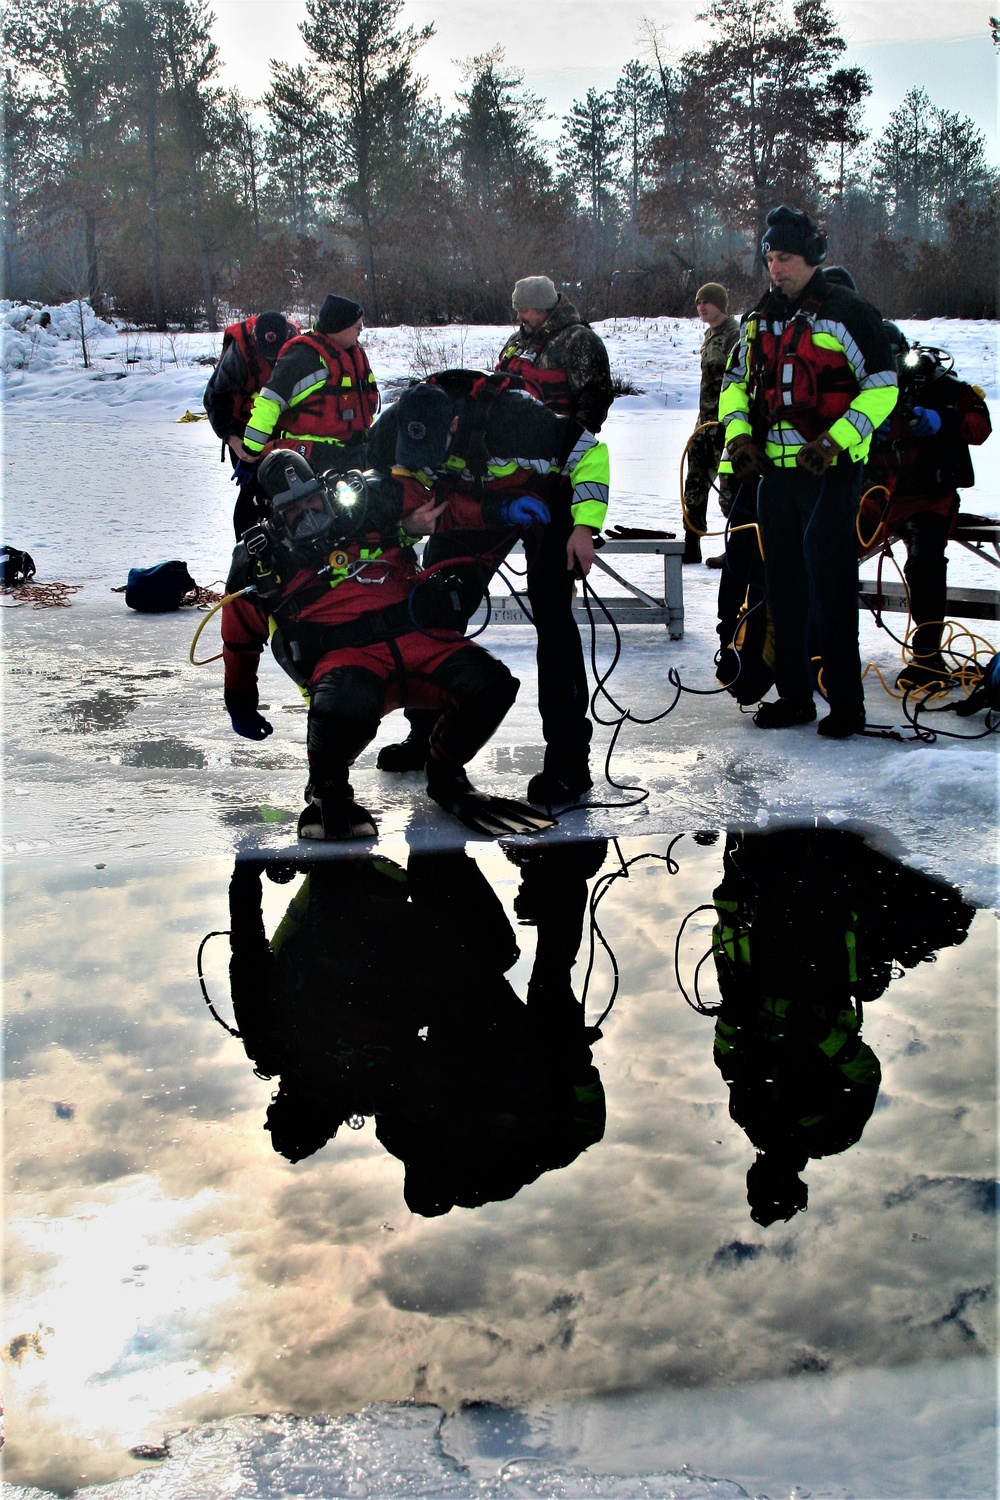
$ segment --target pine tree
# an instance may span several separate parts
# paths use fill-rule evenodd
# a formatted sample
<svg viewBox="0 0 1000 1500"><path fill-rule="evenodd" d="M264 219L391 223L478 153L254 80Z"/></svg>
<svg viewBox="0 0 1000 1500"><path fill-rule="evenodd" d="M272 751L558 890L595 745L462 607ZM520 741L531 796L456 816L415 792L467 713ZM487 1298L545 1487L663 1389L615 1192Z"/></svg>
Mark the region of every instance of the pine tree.
<svg viewBox="0 0 1000 1500"><path fill-rule="evenodd" d="M22 86L9 63L0 74L0 105L3 114L2 161L2 212L0 223L4 251L2 296L13 297L22 294L23 240L32 227L31 200L46 176L49 115L43 96L34 88Z"/></svg>
<svg viewBox="0 0 1000 1500"><path fill-rule="evenodd" d="M588 204L591 219L596 226L603 222L617 178L621 152L621 131L613 93L600 93L591 87L584 101L574 101L570 114L565 117L563 138L557 152L559 164L575 194Z"/></svg>
<svg viewBox="0 0 1000 1500"><path fill-rule="evenodd" d="M769 209L782 200L802 207L815 200L819 191L819 167L822 154L832 139L830 118L822 106L835 61L846 49L824 0L795 0L790 15L781 0L712 0L705 12L716 36L706 47L688 54L683 61L686 72L700 85L703 106L711 120L719 150L714 172L716 203L733 224L761 236Z"/></svg>
<svg viewBox="0 0 1000 1500"><path fill-rule="evenodd" d="M501 321L510 316L510 292L515 279L539 268L557 275L556 265L564 250L564 232L568 217L562 195L553 190L551 171L538 138L537 125L545 116L545 102L525 88L522 72L508 64L500 47L467 59L462 63L464 87L455 93L460 107L451 117L455 204L451 213L450 242L453 281L467 317Z"/></svg>
<svg viewBox="0 0 1000 1500"><path fill-rule="evenodd" d="M486 53L466 59L462 65L464 88L455 92L460 107L451 119L462 197L486 210L495 208L505 195L516 194L528 184L547 185L551 176L538 142L535 126L545 117L544 101L524 87L523 73L506 64L504 49L497 47Z"/></svg>
<svg viewBox="0 0 1000 1500"><path fill-rule="evenodd" d="M262 100L270 122L265 144L267 167L266 201L272 213L300 236L316 229L318 219L318 201L321 181L330 179L333 169L329 144L333 124L323 102L325 89L309 67L271 61L271 83Z"/></svg>
<svg viewBox="0 0 1000 1500"><path fill-rule="evenodd" d="M261 239L261 186L265 161L265 134L254 118L254 105L235 88L223 92L216 107L218 140L222 151L217 165L217 176L221 186L239 201L249 218L255 242Z"/></svg>
<svg viewBox="0 0 1000 1500"><path fill-rule="evenodd" d="M828 78L825 85L822 104L827 116L826 133L836 152L836 188L838 202L843 200L845 190L846 168L848 153L856 149L868 136L861 119L863 102L872 92L869 76L861 69L855 67L835 70Z"/></svg>
<svg viewBox="0 0 1000 1500"><path fill-rule="evenodd" d="M219 65L218 46L211 40L209 29L213 18L205 0L155 0L161 17L165 80L173 112L173 124L186 166L205 312L210 332L218 331L206 206L205 169L211 149L220 143L212 138L213 109L219 91L211 86Z"/></svg>
<svg viewBox="0 0 1000 1500"><path fill-rule="evenodd" d="M167 63L162 44L160 7L156 4L144 5L143 0L118 0L113 17L112 70L123 132L130 132L135 150L135 166L145 202L148 277L154 327L163 332L167 327L164 291L162 206L166 193L164 158L169 146L163 139L166 123L166 83Z"/></svg>
<svg viewBox="0 0 1000 1500"><path fill-rule="evenodd" d="M374 240L379 225L405 194L414 179L408 140L425 82L412 73L417 51L434 32L433 24L416 31L411 27L396 28L403 0L306 0L307 21L299 27L307 46L321 65L321 77L332 120L331 146L335 148L344 200L359 221L367 271L369 319L380 322L380 302Z"/></svg>
<svg viewBox="0 0 1000 1500"><path fill-rule="evenodd" d="M37 144L49 162L47 213L67 203L82 232L88 294L95 305L100 298L101 284L98 257L99 222L107 197L105 178L110 112L110 29L105 7L80 0L8 0L2 17L6 55L18 58L20 67L44 81L44 94L35 93L35 114L44 109L46 124L44 139ZM14 119L25 122L24 107L31 92L10 79L8 85L8 134Z"/></svg>
<svg viewBox="0 0 1000 1500"><path fill-rule="evenodd" d="M893 111L873 153L872 179L883 192L893 229L899 234L912 238L942 239L948 207L967 198L972 206L987 196L996 179L986 161L984 137L971 119L936 108L923 88L910 88L899 107Z"/></svg>
<svg viewBox="0 0 1000 1500"><path fill-rule="evenodd" d="M632 59L625 66L614 89L614 108L620 125L622 183L627 205L633 255L636 250L641 196L648 175L649 155L656 118L655 96L656 88L651 70L644 64Z"/></svg>

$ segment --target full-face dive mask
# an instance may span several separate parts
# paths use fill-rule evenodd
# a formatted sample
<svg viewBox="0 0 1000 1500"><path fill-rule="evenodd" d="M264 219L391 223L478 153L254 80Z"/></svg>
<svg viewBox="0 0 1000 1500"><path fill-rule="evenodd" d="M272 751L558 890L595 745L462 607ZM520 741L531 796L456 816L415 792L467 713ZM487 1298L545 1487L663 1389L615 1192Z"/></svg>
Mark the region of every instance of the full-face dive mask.
<svg viewBox="0 0 1000 1500"><path fill-rule="evenodd" d="M333 545L361 532L366 506L367 486L364 476L355 471L325 480L316 477L304 456L286 450L275 450L264 459L258 469L258 482L270 501L271 527L275 541L286 549L294 561L303 566L325 561Z"/></svg>

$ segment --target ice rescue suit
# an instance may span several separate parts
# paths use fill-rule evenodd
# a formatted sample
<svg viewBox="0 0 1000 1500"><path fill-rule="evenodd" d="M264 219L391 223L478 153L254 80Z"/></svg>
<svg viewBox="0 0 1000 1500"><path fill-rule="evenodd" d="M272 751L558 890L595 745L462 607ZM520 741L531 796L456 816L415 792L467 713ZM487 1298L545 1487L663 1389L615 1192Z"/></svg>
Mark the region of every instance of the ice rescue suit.
<svg viewBox="0 0 1000 1500"><path fill-rule="evenodd" d="M775 680L780 698L810 703L815 682L808 647L810 617L818 637L825 689L832 710L850 721L863 721L864 707L858 640L856 519L863 467L875 429L889 416L898 396L894 358L878 311L847 288L827 281L818 268L794 304L773 287L746 316L723 381L719 410L728 445L739 435L751 436L768 461L756 492L765 563L765 590L775 638ZM826 431L843 452L821 478L796 465L799 451Z"/></svg>
<svg viewBox="0 0 1000 1500"><path fill-rule="evenodd" d="M538 698L546 749L546 769L556 772L585 766L593 727L587 715L589 692L579 633L571 608L573 577L566 565L566 542L574 525L602 529L608 503L609 464L607 447L577 420L556 414L521 389L498 387L503 375L486 378L473 372L446 372L438 379L454 401L458 422L443 469L426 479L435 494L495 500L532 493L544 499L552 511L551 523L525 537L528 599L537 633ZM477 556L479 565L463 567L462 630L488 590L490 578L518 537L514 532L497 529L472 533L456 531L430 537L424 556L425 565L453 557ZM375 468L392 467L397 433L395 407L387 408L369 434L371 460Z"/></svg>
<svg viewBox="0 0 1000 1500"><path fill-rule="evenodd" d="M275 361L268 360L257 348L254 333L258 317L253 315L228 326L224 331L222 353L205 390L203 402L210 424L223 445L223 460L229 454L235 471L240 474L240 464L227 445L231 437L243 440L255 397L271 376ZM255 472L240 477L239 494L234 515L234 527L237 538L259 518L258 493ZM298 332L297 326L286 319L293 334Z"/></svg>
<svg viewBox="0 0 1000 1500"><path fill-rule="evenodd" d="M969 448L984 443L993 429L983 390L944 370L915 387L909 380L904 362L900 403L885 426L876 433L865 474L865 489L882 485L890 492L887 506L884 490L867 496L858 525L863 540L880 548L885 537L903 539L908 557L904 566L912 619L917 628L909 642L915 659L939 653L947 604L947 568L946 543L953 530L959 507L958 489L972 487L976 481ZM937 412L942 421L939 433L919 438L911 429L914 405Z"/></svg>
<svg viewBox="0 0 1000 1500"><path fill-rule="evenodd" d="M329 577L316 578L319 564L301 567L276 547L272 561L254 561L243 541L235 549L226 591L231 594L254 582L265 594L267 605L252 596L231 600L222 611L225 704L230 713L251 713L258 705L257 674L260 654L269 637L276 660L308 693L307 746L312 790L319 798L343 796L351 763L376 734L383 715L410 702L432 711L431 757L463 766L491 736L514 700L519 685L505 665L453 629L424 633L416 627L413 593L418 577L412 541L401 528L404 517L427 502L427 491L413 479L370 475L371 492L365 513L363 532L331 547ZM482 524L481 508L474 500L456 496L438 524L472 528Z"/></svg>
<svg viewBox="0 0 1000 1500"><path fill-rule="evenodd" d="M260 454L269 443L276 448L290 448L306 457L315 473L344 471L365 468L366 435L377 412L379 401L377 385L364 350L357 344L347 350L340 347L331 335L314 329L288 341L266 384L255 399L243 440L247 448Z"/></svg>

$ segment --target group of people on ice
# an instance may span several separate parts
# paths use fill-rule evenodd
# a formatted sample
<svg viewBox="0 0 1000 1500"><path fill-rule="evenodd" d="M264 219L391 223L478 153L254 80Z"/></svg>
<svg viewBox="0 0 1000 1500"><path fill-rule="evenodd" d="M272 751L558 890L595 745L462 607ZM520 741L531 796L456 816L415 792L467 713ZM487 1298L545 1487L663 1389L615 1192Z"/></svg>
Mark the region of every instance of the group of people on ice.
<svg viewBox="0 0 1000 1500"><path fill-rule="evenodd" d="M362 347L363 309L350 298L330 294L308 332L273 310L232 325L205 395L206 412L234 466L236 546L223 615L225 701L236 733L262 740L272 729L258 709L257 668L266 641L309 699L307 804L299 820L299 837L334 840L374 837L375 819L353 799L349 768L391 710L405 708L409 737L378 754L383 772L426 771L428 795L474 830L491 834L537 831L590 790L588 685L580 636L572 611L574 580L589 573L609 500L609 455L599 435L614 396L604 343L546 275L519 279L511 297L518 326L492 371L446 370L415 383L381 413L377 381ZM940 350L908 350L900 331L863 300L842 268L822 269L827 242L809 215L783 206L770 213L761 246L772 286L738 327L718 282L700 288L695 305L706 327L698 428L692 440L684 496L685 562L698 563L710 489L717 488L728 527L720 590L720 677L742 702L755 701L774 681L779 697L757 708L755 724L780 729L815 719L816 654L830 710L819 733L842 739L865 729L858 641L858 517L863 488L882 485L873 529L903 535L916 632L908 680L925 685L943 675L944 547L969 465L968 448L991 430L982 393L955 378ZM507 666L464 635L497 567L518 539L525 543L528 601L537 634L538 693L545 757L522 802L476 793L463 769L501 723L519 688ZM428 537L419 570L413 544Z"/></svg>
<svg viewBox="0 0 1000 1500"><path fill-rule="evenodd" d="M603 343L546 276L519 280L512 297L521 325L492 372L447 370L414 385L378 416L378 386L359 342L364 310L349 298L327 296L313 329L301 334L278 312L235 324L204 399L212 425L230 451L241 490L234 524L238 535L223 621L226 704L237 733L262 739L272 728L257 710L257 665L268 638L280 662L309 693L307 806L300 819L299 836L330 839L372 837L375 820L353 798L348 769L388 712L403 705L411 722L407 740L382 750L378 764L386 771L426 769L428 794L473 829L489 833L532 831L552 823L539 809L570 805L590 788L588 693L582 646L571 608L574 578L589 571L608 503L608 447L596 437L612 400L610 368ZM463 634L497 566L520 538L528 558L527 593L538 637L539 701L546 747L543 767L528 785L528 803L484 796L471 788L463 768L493 734L513 702L519 685L506 666ZM419 573L413 548L429 536Z"/></svg>

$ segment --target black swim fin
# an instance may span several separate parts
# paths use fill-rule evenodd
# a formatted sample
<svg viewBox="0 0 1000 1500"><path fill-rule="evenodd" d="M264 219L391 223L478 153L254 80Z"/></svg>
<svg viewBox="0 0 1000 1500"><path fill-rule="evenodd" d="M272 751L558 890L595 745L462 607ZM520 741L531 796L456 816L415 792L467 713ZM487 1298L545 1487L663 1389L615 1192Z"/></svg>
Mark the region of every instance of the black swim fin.
<svg viewBox="0 0 1000 1500"><path fill-rule="evenodd" d="M428 795L444 809L472 831L492 837L502 837L517 834L534 834L556 826L556 820L517 800L485 794L475 790L462 769L442 770L432 761L428 766Z"/></svg>
<svg viewBox="0 0 1000 1500"><path fill-rule="evenodd" d="M313 799L303 810L298 820L298 838L305 839L338 842L377 839L377 826L373 815L352 799L337 798Z"/></svg>

